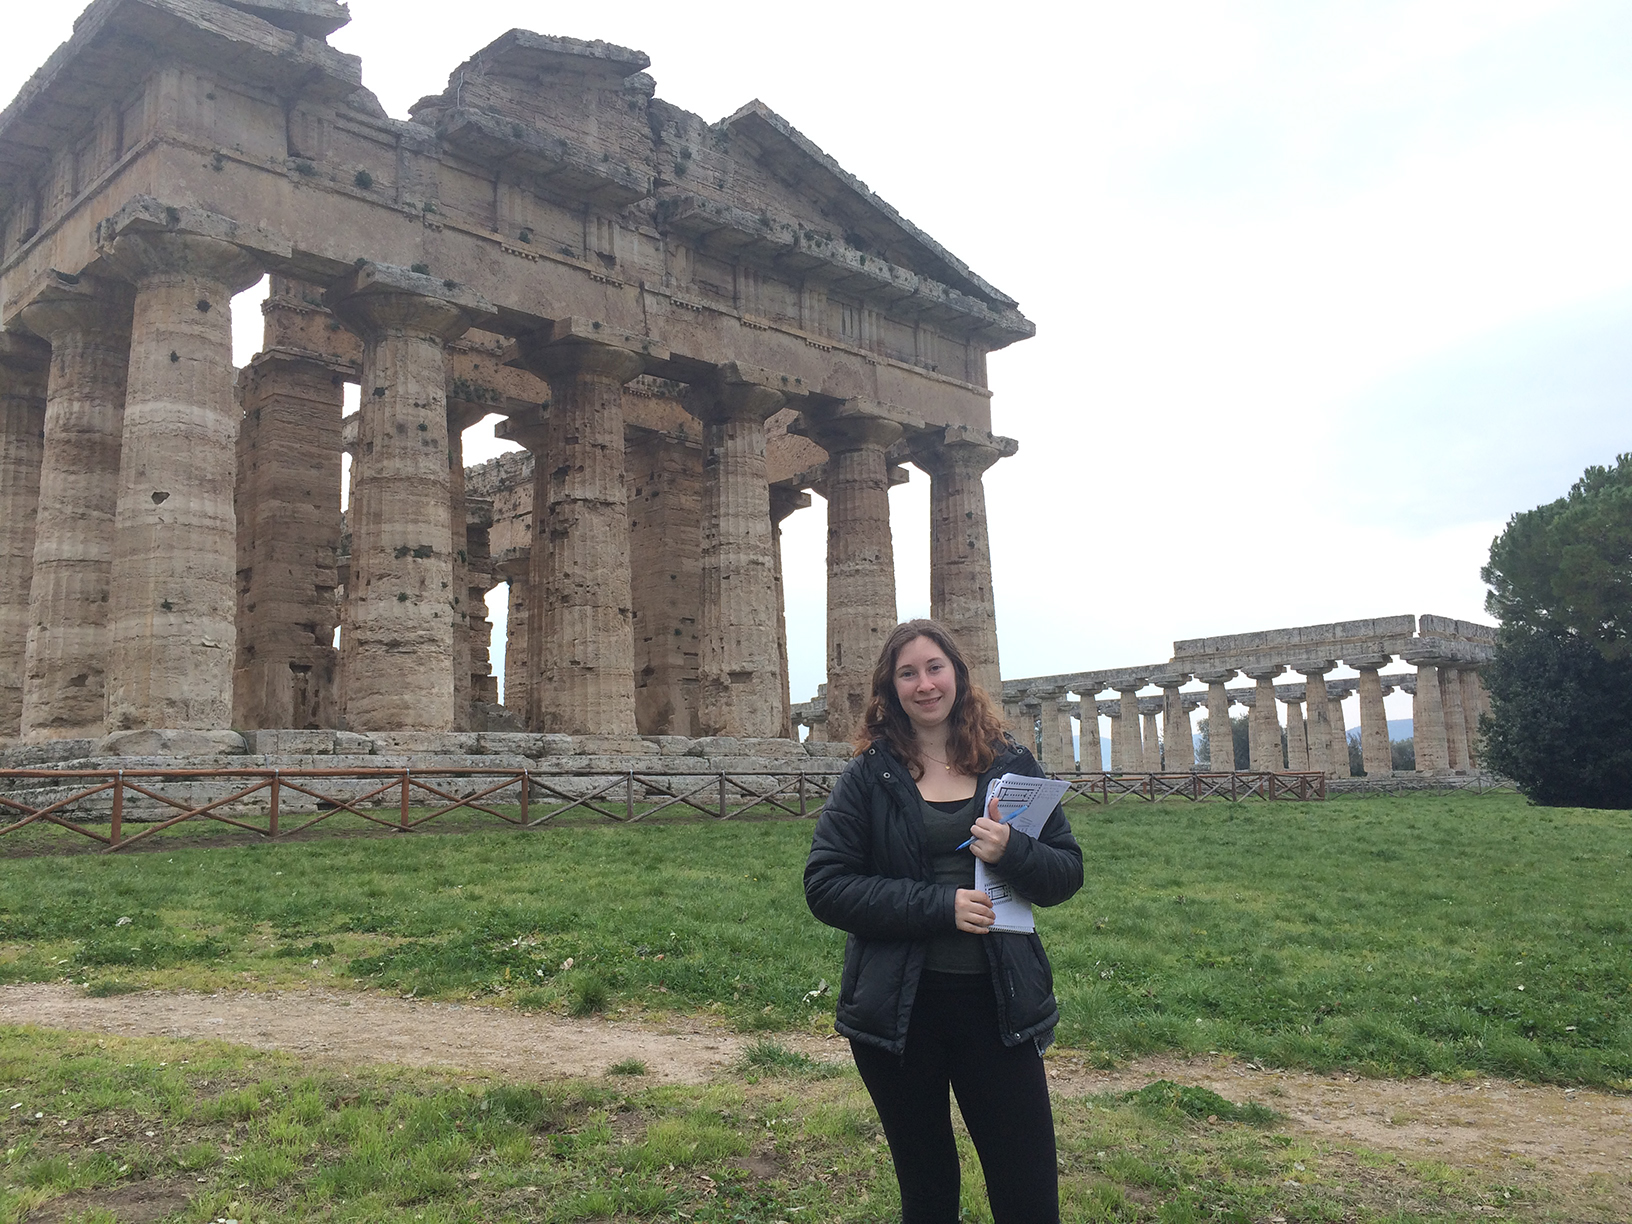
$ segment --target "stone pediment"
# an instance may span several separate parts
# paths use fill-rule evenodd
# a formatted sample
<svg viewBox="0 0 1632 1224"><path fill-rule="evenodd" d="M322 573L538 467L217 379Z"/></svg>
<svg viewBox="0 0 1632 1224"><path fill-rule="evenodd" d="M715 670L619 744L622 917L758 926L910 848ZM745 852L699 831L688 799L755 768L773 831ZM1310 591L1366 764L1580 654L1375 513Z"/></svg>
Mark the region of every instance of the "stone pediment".
<svg viewBox="0 0 1632 1224"><path fill-rule="evenodd" d="M726 137L733 159L752 162L787 193L791 212L806 213L814 206L834 230L828 239L841 242L863 255L871 255L930 278L997 307L1016 307L1015 300L995 288L884 200L780 116L756 98L715 126Z"/></svg>

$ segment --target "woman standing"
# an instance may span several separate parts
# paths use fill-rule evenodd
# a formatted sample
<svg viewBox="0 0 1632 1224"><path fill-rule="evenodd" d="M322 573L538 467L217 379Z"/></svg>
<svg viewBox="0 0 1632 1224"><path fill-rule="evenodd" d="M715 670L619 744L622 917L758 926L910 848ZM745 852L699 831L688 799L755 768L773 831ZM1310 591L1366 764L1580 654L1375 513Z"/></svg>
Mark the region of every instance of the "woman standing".
<svg viewBox="0 0 1632 1224"><path fill-rule="evenodd" d="M836 1019L881 1118L900 1184L904 1224L952 1224L959 1215L959 1167L947 1097L950 1085L981 1160L995 1224L1057 1224L1058 1192L1054 1128L1041 1056L1059 1019L1049 963L1037 935L990 932L994 916L987 894L974 890L974 858L982 859L1034 905L1055 905L1071 897L1083 883L1082 857L1062 810L1056 807L1035 839L977 810L989 780L1006 772L1044 776L1031 753L1005 735L990 698L970 681L967 665L948 631L932 620L913 620L894 629L877 663L863 734L818 823L804 879L808 905L819 920L849 932Z"/></svg>

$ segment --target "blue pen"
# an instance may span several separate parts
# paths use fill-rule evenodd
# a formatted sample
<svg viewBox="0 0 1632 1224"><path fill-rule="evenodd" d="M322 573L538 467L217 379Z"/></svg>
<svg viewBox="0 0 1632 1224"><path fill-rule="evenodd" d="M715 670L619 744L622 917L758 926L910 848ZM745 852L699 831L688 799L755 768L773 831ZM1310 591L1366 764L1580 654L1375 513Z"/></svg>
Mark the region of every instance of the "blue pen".
<svg viewBox="0 0 1632 1224"><path fill-rule="evenodd" d="M1000 825L1007 825L1029 809L1029 803L1012 814L998 821ZM974 839L972 837L956 847L954 852L969 847L972 843Z"/></svg>

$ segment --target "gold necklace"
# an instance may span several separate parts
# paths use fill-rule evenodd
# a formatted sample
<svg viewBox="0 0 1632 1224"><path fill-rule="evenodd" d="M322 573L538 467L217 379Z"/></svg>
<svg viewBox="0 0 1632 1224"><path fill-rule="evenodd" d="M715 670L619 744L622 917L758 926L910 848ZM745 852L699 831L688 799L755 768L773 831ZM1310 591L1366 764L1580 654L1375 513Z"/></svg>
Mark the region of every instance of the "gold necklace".
<svg viewBox="0 0 1632 1224"><path fill-rule="evenodd" d="M949 761L934 757L926 751L920 749L920 753L930 760L943 765L947 772L952 772L952 767Z"/></svg>

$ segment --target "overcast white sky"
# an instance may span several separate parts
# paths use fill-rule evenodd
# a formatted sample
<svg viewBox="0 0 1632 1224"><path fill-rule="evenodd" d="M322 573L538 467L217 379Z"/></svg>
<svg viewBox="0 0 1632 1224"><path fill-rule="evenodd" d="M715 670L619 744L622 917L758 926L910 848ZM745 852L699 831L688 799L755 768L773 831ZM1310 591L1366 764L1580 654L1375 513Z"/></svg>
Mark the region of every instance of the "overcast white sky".
<svg viewBox="0 0 1632 1224"><path fill-rule="evenodd" d="M1004 675L1012 677L1166 659L1176 638L1404 612L1484 618L1478 568L1507 515L1562 494L1582 469L1632 447L1632 6L1612 0L1161 3L828 3L820 7L629 0L614 6L548 6L504 0L352 0L353 23L331 41L364 59L365 81L398 118L419 95L440 91L455 64L511 27L610 41L647 51L661 96L714 120L759 97L997 286L1018 298L1039 336L991 358L995 429L1022 443L987 479ZM794 699L810 695L823 674L824 526L822 503L788 521L786 555ZM9 4L0 94L8 98L68 33L79 3ZM893 494L900 615L928 613L927 480L920 475Z"/></svg>

